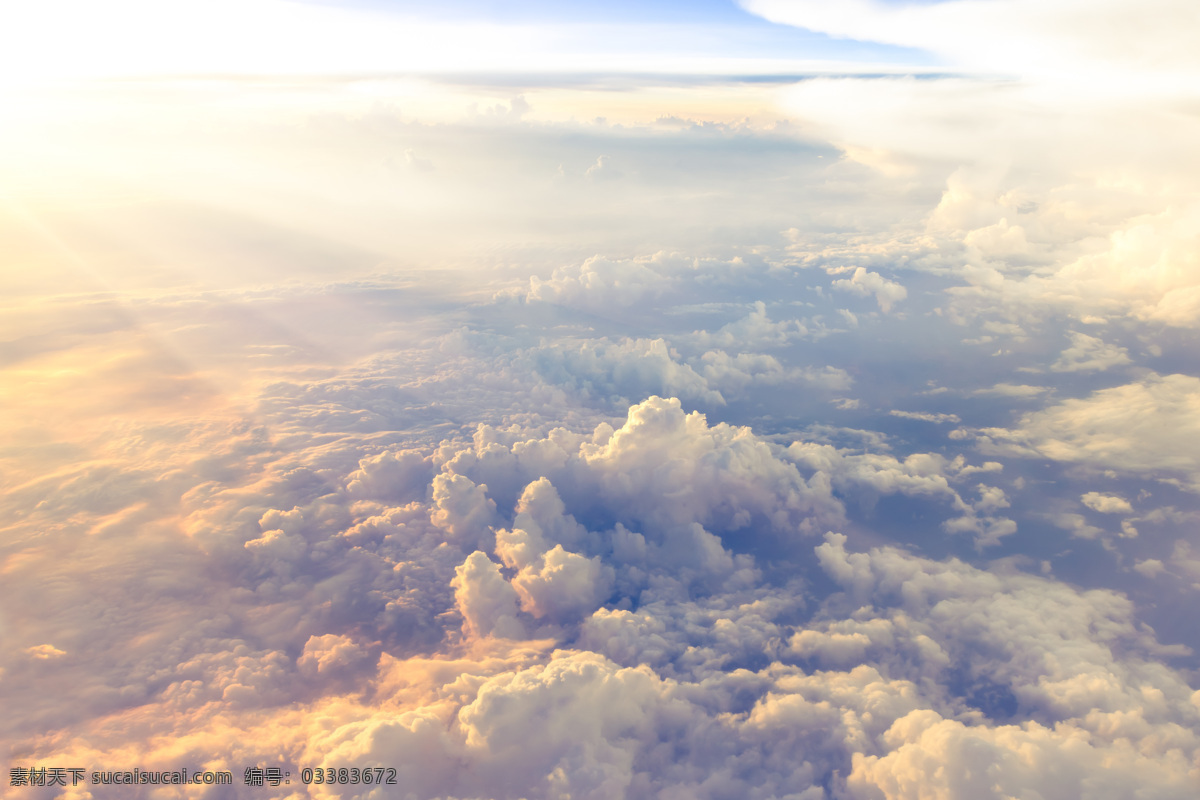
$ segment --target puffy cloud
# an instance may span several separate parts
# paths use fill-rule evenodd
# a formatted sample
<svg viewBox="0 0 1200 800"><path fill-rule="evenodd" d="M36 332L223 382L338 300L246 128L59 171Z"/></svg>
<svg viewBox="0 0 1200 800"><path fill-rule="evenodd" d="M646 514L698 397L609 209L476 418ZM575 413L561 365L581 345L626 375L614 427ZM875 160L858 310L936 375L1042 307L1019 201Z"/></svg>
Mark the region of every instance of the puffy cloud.
<svg viewBox="0 0 1200 800"><path fill-rule="evenodd" d="M853 552L846 537L831 534L815 549L815 563L841 590L813 594L805 578L777 584L726 546L725 537L747 528L777 537L792 550L808 551L793 534L841 514L828 486L860 483L960 502L972 513L991 514L1011 503L999 486L979 485L975 502L962 500L951 483L996 468L925 453L901 459L796 443L785 452L743 428L709 423L674 400L653 398L633 406L620 429L601 424L589 433L480 426L472 440L448 440L419 462L438 465L422 500L391 507L393 482L367 500L350 479L392 458L348 459L343 473L313 486L296 476L274 483L271 507L210 509L209 525L240 519L238 549L262 540L302 541L308 562L292 559L293 575L270 591L355 609L348 617L292 622L273 648L225 638L182 644L165 653L152 696L138 702L187 716L173 736L173 757L157 745L149 722L88 731L87 743L43 751L94 763L123 759L152 766L218 752L223 762L394 768L418 796L606 797L635 791L669 797L828 798L827 786L860 795L908 791L913 762L941 765L946 786L972 785L975 764L962 754L983 749L1004 765L1039 742L1046 760L1079 756L1084 766L1063 776L1036 762L1011 771L1038 791L1075 787L1090 768L1126 785L1152 770L1164 793L1187 780L1200 719L1181 676L1154 658L1163 651L1134 619L1131 603L1113 592L1079 590L1053 580L917 557L891 547ZM429 655L412 654L412 640L385 636L415 605L442 620ZM253 610L270 597L259 573L246 572L252 591L234 591ZM493 541L499 563L472 546ZM385 594L389 608L370 605L371 594ZM718 580L681 581L687 570ZM250 732L229 745L231 725Z"/></svg>
<svg viewBox="0 0 1200 800"><path fill-rule="evenodd" d="M1130 188L1119 211L1106 211L1122 218L1116 221L1065 224L1052 216L1070 213L1068 208L1046 208L1033 212L1050 229L1043 233L1052 267L1028 275L1007 265L1003 271L981 265L961 272L969 285L950 289L957 307L972 313L995 314L1034 320L1033 309L1057 309L1087 323L1103 322L1109 316L1123 316L1133 321L1158 323L1179 328L1196 326L1195 301L1200 280L1200 266L1188 245L1200 231L1200 210L1167 206L1152 192L1137 192ZM1128 362L1128 351L1077 331L1071 332L1072 344L1052 367L1056 371L1098 370ZM1103 248L1094 245L1097 225L1105 232ZM1148 181L1160 182L1162 177L1147 177ZM1146 213L1146 206L1156 209L1154 213Z"/></svg>
<svg viewBox="0 0 1200 800"><path fill-rule="evenodd" d="M577 268L559 267L547 281L531 276L527 297L531 300L564 304L603 311L628 306L646 298L657 297L674 286L676 281L664 268L665 256L658 256L653 259L614 261L595 256L586 260Z"/></svg>
<svg viewBox="0 0 1200 800"><path fill-rule="evenodd" d="M871 272L863 267L857 267L850 279L839 279L834 281L832 285L834 289L848 292L861 296L874 296L881 310L885 313L889 312L893 305L907 297L907 290L900 284L889 280L876 273Z"/></svg>
<svg viewBox="0 0 1200 800"><path fill-rule="evenodd" d="M681 362L664 339L641 339L612 342L605 339L555 343L534 351L530 356L534 369L544 380L579 391L587 397L622 403L660 393L717 406L723 405L725 400L721 393L711 388L707 380L689 365Z"/></svg>
<svg viewBox="0 0 1200 800"><path fill-rule="evenodd" d="M564 505L549 480L542 478L526 487L517 506L517 514L511 531L501 530L496 534L496 552L506 566L517 571L511 582L520 598L521 608L535 618L555 622L573 622L594 611L610 594L615 572L597 556L590 558L564 549L563 543L580 546L588 532L569 515L564 515Z"/></svg>
<svg viewBox="0 0 1200 800"><path fill-rule="evenodd" d="M902 460L889 454L869 453L858 454L828 445L794 441L787 449L788 458L828 479L835 489L866 502L874 502L880 495L901 494L916 497L942 497L959 516L945 521L941 527L949 533L974 533L977 547L993 546L1002 537L1015 532L1017 527L1013 520L991 513L1009 505L1004 490L979 484L980 499L972 504L967 502L951 484L973 474L998 471L1003 467L997 462L987 462L981 467L969 466L961 456L948 460L937 454L915 453Z"/></svg>
<svg viewBox="0 0 1200 800"><path fill-rule="evenodd" d="M522 609L537 618L560 622L574 621L591 612L610 594L613 577L613 569L602 564L599 557L587 558L576 553L565 551L561 545L557 545L541 555L535 562L522 568L511 582L521 598Z"/></svg>
<svg viewBox="0 0 1200 800"><path fill-rule="evenodd" d="M302 654L297 660L297 666L303 671L325 676L349 673L369 659L369 653L359 644L347 636L335 634L328 634L321 636L311 636L304 646Z"/></svg>
<svg viewBox="0 0 1200 800"><path fill-rule="evenodd" d="M1179 751L1150 757L1124 740L1110 744L1097 742L1086 731L1070 727L1052 729L1034 722L990 728L964 725L961 721L941 719L933 711L919 710L897 720L885 735L892 751L883 756L857 754L846 782L852 797L895 800L962 797L1009 798L1031 790L1044 797L1074 796L1091 800L1114 795L1143 795L1167 798L1185 798L1191 791L1188 759Z"/></svg>
<svg viewBox="0 0 1200 800"><path fill-rule="evenodd" d="M464 621L464 628L470 634L476 636L494 635L505 638L522 638L525 632L522 624L517 618L517 591L501 575L499 566L490 560L485 553L476 550L455 571L455 577L451 584L455 591L455 601Z"/></svg>
<svg viewBox="0 0 1200 800"><path fill-rule="evenodd" d="M831 535L816 549L823 568L845 589L847 608L872 600L896 611L854 617L861 622L878 614L898 621L902 610L905 636L925 635L940 646L966 678L966 689L989 715L1030 714L1041 720L1066 720L1110 741L1120 740L1119 724L1131 714L1184 725L1175 731L1190 742L1195 735L1189 711L1164 698L1182 700L1193 691L1175 674L1162 672L1153 661L1160 649L1134 621L1130 602L1116 593L1095 590L1083 593L1054 581L1022 574L1000 575L977 570L955 561L934 563L882 548L863 554L844 550L845 537ZM913 675L938 666L913 660L907 667L897 653L891 662L903 674ZM1129 660L1121 655L1124 641L1138 641L1140 655ZM875 628L859 625L857 631L871 639ZM990 656L998 648L1009 655L1001 661ZM1148 694L1142 680L1151 680L1154 690ZM895 637L898 627L885 632ZM1006 687L997 695L994 686ZM1149 701L1151 695L1165 699Z"/></svg>
<svg viewBox="0 0 1200 800"><path fill-rule="evenodd" d="M359 460L359 469L350 475L346 488L353 494L376 500L395 503L411 500L422 499L432 476L432 470L426 458L419 451L408 450L404 451L384 451L376 455Z"/></svg>
<svg viewBox="0 0 1200 800"><path fill-rule="evenodd" d="M796 319L773 322L768 315L765 302L756 300L750 313L745 317L725 325L713 332L703 331L695 331L690 338L702 346L756 348L785 345L791 341L807 336L809 332L803 322Z"/></svg>
<svg viewBox="0 0 1200 800"><path fill-rule="evenodd" d="M473 448L460 452L444 464L445 473L483 481L500 494L527 492L515 528L557 520L557 510L539 519L537 498L560 497L580 520L602 519L609 527L618 521L631 530L656 539L673 530L689 530L694 522L718 534L751 529L783 535L812 530L822 521L840 520L842 511L820 475L807 481L797 468L748 428L708 423L703 413L685 412L679 399L653 397L629 407L625 422L617 429L603 422L588 436L556 428L543 437L480 428ZM551 526L564 525L574 532L576 523L553 521ZM546 478L552 488L536 481ZM558 508L548 500L546 508Z"/></svg>
<svg viewBox="0 0 1200 800"><path fill-rule="evenodd" d="M0 219L4 251L31 268L9 274L0 355L7 438L0 454L3 487L6 726L32 763L396 767L404 791L419 797L895 798L926 795L1173 796L1195 782L1200 706L1186 648L1158 644L1146 624L1200 584L1187 489L1196 485L1195 379L1145 372L1185 370L1196 313L1195 209L1186 202L1195 133L1171 84L1156 92L1057 91L1042 76L1033 81L813 79L793 87L799 121L649 128L550 122L551 91L442 126L380 110L312 115L281 139L261 84L251 106L272 119L262 144L232 160L184 135L171 169L138 137L109 162L171 177L173 197L229 198L228 221L186 211L97 209L78 219L31 211L58 259L76 249L94 277L30 256ZM864 32L884 19L979 19L1000 9L1048 25L1027 3L951 3L853 20L843 8L792 7ZM612 93L587 88L587 103L671 103L676 89ZM182 163L232 163L239 174L180 180ZM1030 461L967 463L970 430L983 450ZM204 129L247 130L206 100ZM693 99L761 92L709 85L677 89ZM877 303L883 314L850 313L836 306L852 295ZM313 797L365 796L379 789L306 788ZM396 271L325 284L332 269ZM379 88L355 79L338 108ZM907 421L1003 426L952 432ZM461 273L379 266L472 264ZM193 292L192 280L255 288ZM1138 481L1161 478L1151 511ZM94 279L104 296L61 295ZM938 412L879 412L917 407L937 393ZM1006 382L1036 370L1045 387ZM1125 364L1136 381L1101 383ZM617 164L625 190L599 179ZM105 230L103 251L77 231ZM980 549L1001 543L1005 557L988 562ZM346 182L346 167L381 180Z"/></svg>
<svg viewBox="0 0 1200 800"><path fill-rule="evenodd" d="M433 523L447 532L458 545L475 546L486 542L490 534L489 524L496 520L496 504L487 494L487 485L479 486L463 475L443 473L434 477L432 484L432 498L435 508L430 516Z"/></svg>
<svg viewBox="0 0 1200 800"><path fill-rule="evenodd" d="M1097 492L1089 492L1080 497L1083 504L1096 511L1103 513L1133 513L1132 505L1126 500L1118 496L1104 494Z"/></svg>
<svg viewBox="0 0 1200 800"><path fill-rule="evenodd" d="M705 524L716 521L723 529L736 530L760 518L776 531L812 530L815 521L811 515L837 513L826 490L818 484L809 485L793 465L776 457L770 448L747 429L720 424L710 427L703 415L695 412L685 415L678 400L655 397L630 408L626 423L601 442L581 444L580 455L588 470L597 477L599 494L610 508L621 508L622 521L667 527L694 522Z"/></svg>

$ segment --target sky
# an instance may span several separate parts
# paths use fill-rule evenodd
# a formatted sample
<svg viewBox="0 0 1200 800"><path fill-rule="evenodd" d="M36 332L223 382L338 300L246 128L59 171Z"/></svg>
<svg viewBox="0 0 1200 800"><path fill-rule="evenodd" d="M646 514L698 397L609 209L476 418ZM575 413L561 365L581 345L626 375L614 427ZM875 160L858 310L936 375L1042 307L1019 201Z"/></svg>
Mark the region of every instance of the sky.
<svg viewBox="0 0 1200 800"><path fill-rule="evenodd" d="M747 800L1184 800L1200 786L1200 293L1200 10L1182 0L1031 0L520 3L254 0L46 2L0 4L0 798L126 799ZM132 772L230 773L230 784L111 783Z"/></svg>

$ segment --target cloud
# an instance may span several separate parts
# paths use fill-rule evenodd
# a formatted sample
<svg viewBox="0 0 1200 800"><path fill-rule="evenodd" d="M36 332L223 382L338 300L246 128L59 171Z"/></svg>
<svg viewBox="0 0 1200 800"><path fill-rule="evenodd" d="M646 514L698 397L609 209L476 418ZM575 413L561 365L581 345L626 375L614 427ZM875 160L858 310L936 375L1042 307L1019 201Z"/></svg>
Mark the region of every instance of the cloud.
<svg viewBox="0 0 1200 800"><path fill-rule="evenodd" d="M675 285L675 279L661 271L661 259L613 261L596 256L588 259L575 269L558 267L548 281L531 276L527 297L532 300L559 303L601 310L631 305L644 298L658 296Z"/></svg>
<svg viewBox="0 0 1200 800"><path fill-rule="evenodd" d="M876 273L870 272L862 267L857 267L850 279L840 279L833 281L832 285L835 290L848 292L861 296L874 296L881 310L885 313L889 312L894 304L907 297L907 290L901 285L887 279Z"/></svg>
<svg viewBox="0 0 1200 800"><path fill-rule="evenodd" d="M1072 399L1023 416L1014 429L985 429L979 441L983 451L1046 458L1079 463L1126 472L1181 476L1184 486L1196 486L1200 465L1195 454L1200 443L1200 424L1194 410L1200 399L1200 378L1177 374L1164 376L1153 375L1132 383L1097 391L1085 398Z"/></svg>
<svg viewBox="0 0 1200 800"><path fill-rule="evenodd" d="M568 340L550 343L531 352L528 357L534 370L546 381L578 391L587 397L616 404L623 404L655 394L666 394L715 406L725 405L725 397L690 365L682 362L664 339L625 339L615 342L603 339L572 342Z"/></svg>
<svg viewBox="0 0 1200 800"><path fill-rule="evenodd" d="M60 649L50 644L34 645L24 650L32 658L38 660L49 660L61 657L66 655L66 651Z"/></svg>
<svg viewBox="0 0 1200 800"><path fill-rule="evenodd" d="M1158 82L1139 28L1132 48L1108 48L1112 8L961 1L931 6L773 7L836 30L933 47L957 77L811 77L789 86L712 78L681 68L668 77L507 75L169 80L47 92L13 109L5 132L16 200L0 218L0 245L24 269L6 272L0 321L3 559L5 731L15 763L216 767L387 767L415 797L897 798L919 796L1191 796L1200 741L1194 630L1178 621L1200 582L1194 542L1200 384L1190 373L1196 292L1195 128L1184 30L1163 38ZM363 798L381 789L327 784L300 793ZM116 164L136 203L94 174ZM839 308L856 297L883 313Z"/></svg>
<svg viewBox="0 0 1200 800"><path fill-rule="evenodd" d="M975 390L975 394L992 394L1005 397L1020 398L1029 398L1038 396L1050 390L1046 387L1017 384L998 383L990 388Z"/></svg>
<svg viewBox="0 0 1200 800"><path fill-rule="evenodd" d="M157 652L137 696L113 700L35 756L84 763L257 763L362 768L385 764L425 796L604 797L646 789L665 795L828 798L827 785L858 793L912 791L908 769L938 763L947 782L972 780L975 750L1014 767L1002 777L1039 791L1078 791L1097 773L1110 782L1152 781L1166 792L1187 783L1200 712L1182 675L1156 661L1164 653L1123 596L1020 573L923 558L892 547L855 551L844 535L802 536L842 518L832 488L869 485L880 491L939 497L979 521L981 536L1010 499L999 486L977 485L968 504L951 483L999 467L919 452L903 459L796 442L784 450L743 427L709 422L674 399L653 397L630 407L622 424L583 429L478 426L471 437L450 438L423 450L390 447L363 455L358 439L311 442L303 457L342 465L339 471L298 470L291 452L266 473L193 495L192 535L205 546L198 563L227 577L228 618L213 617L207 602ZM819 569L834 588L815 590L808 573L768 577L746 535L774 543L800 570ZM156 596L208 597L207 581ZM1078 759L1076 771L1050 770L1054 758ZM66 666L74 647L55 637L65 655L45 663ZM1013 760L1036 745L1046 762ZM234 545L254 562L226 560ZM241 627L248 639L211 635ZM144 636L149 615L131 618Z"/></svg>
<svg viewBox="0 0 1200 800"><path fill-rule="evenodd" d="M447 473L497 486L525 486L544 476L569 507L577 508L588 518L596 514L647 536L659 537L668 532L697 523L716 533L736 531L752 525L768 531L810 531L822 520L840 519L840 506L819 479L809 483L800 472L748 429L719 423L711 426L700 412L685 413L679 399L652 397L630 407L624 423L618 429L603 423L589 436L554 433L548 438L519 438L505 446L489 431L482 432L473 451L466 451L446 463Z"/></svg>
<svg viewBox="0 0 1200 800"><path fill-rule="evenodd" d="M427 459L421 452L413 450L397 451L386 450L375 455L360 459L358 470L350 475L346 489L353 495L394 503L423 498L432 475L432 468Z"/></svg>
<svg viewBox="0 0 1200 800"><path fill-rule="evenodd" d="M709 385L721 391L723 395L739 394L756 385L803 384L826 391L845 391L851 387L853 380L845 370L834 367L785 369L776 358L770 355L740 353L734 356L720 350L705 352L699 359L696 366Z"/></svg>
<svg viewBox="0 0 1200 800"><path fill-rule="evenodd" d="M1001 537L1014 533L1018 528L1014 520L994 515L995 511L1010 506L1003 489L981 484L976 487L981 499L973 503L967 502L951 484L973 474L1000 471L1002 464L987 461L982 467L969 466L961 456L953 460L931 453L914 453L901 460L889 454L869 453L859 454L824 444L794 442L786 450L787 457L795 463L813 471L835 489L870 506L882 495L901 494L912 497L934 497L943 499L959 516L946 520L941 527L949 533L974 533L976 546L981 548L997 544Z"/></svg>
<svg viewBox="0 0 1200 800"><path fill-rule="evenodd" d="M936 423L952 423L956 424L961 422L961 418L956 414L942 413L916 412L910 412L893 409L889 411L890 415L907 419L912 419Z"/></svg>
<svg viewBox="0 0 1200 800"><path fill-rule="evenodd" d="M600 155L592 165L587 168L584 174L585 178L592 181L602 181L615 180L622 177L622 173L612 166L610 158L604 155Z"/></svg>
<svg viewBox="0 0 1200 800"><path fill-rule="evenodd" d="M1062 351L1058 360L1051 365L1051 370L1058 372L1101 371L1114 366L1127 364L1131 362L1126 349L1105 343L1101 339L1076 332L1070 332L1072 346Z"/></svg>
<svg viewBox="0 0 1200 800"><path fill-rule="evenodd" d="M1155 559L1146 559L1136 563L1133 568L1134 570L1148 578L1153 579L1158 575L1164 572L1166 568L1161 560Z"/></svg>
<svg viewBox="0 0 1200 800"><path fill-rule="evenodd" d="M1086 539L1094 539L1104 534L1104 530L1089 523L1083 515L1075 513L1060 512L1050 515L1051 522L1056 526L1071 532L1071 536Z"/></svg>
<svg viewBox="0 0 1200 800"><path fill-rule="evenodd" d="M484 552L475 551L457 568L453 583L456 604L463 618L465 630L471 635L478 636L496 635L502 638L524 638L524 629L517 617L517 592L510 583L503 578L498 565L491 561Z"/></svg>
<svg viewBox="0 0 1200 800"><path fill-rule="evenodd" d="M350 673L369 659L369 655L362 646L349 637L335 634L327 634L322 636L312 636L305 644L302 655L297 660L297 667L303 671L307 671L322 675Z"/></svg>
<svg viewBox="0 0 1200 800"><path fill-rule="evenodd" d="M1083 504L1096 511L1103 513L1132 513L1133 509L1128 501L1118 496L1108 495L1097 492L1089 492L1080 497Z"/></svg>
<svg viewBox="0 0 1200 800"><path fill-rule="evenodd" d="M1184 5L1174 0L1159 0L1145 12L1153 15L1153 22L1112 0L1092 5L1066 0L1048 3L1012 0L1001 3L983 3L967 0L917 5L890 5L870 0L856 0L833 7L811 0L741 0L742 7L776 22L791 24L836 36L924 48L949 57L956 63L973 67L1048 76L1081 78L1094 70L1115 76L1120 68L1157 75L1169 69L1197 70L1200 62L1186 47L1186 31L1194 29L1195 22Z"/></svg>
<svg viewBox="0 0 1200 800"><path fill-rule="evenodd" d="M1162 762L1120 742L1106 747L1089 741L1084 731L1054 730L1035 723L981 729L955 720L946 720L929 711L915 711L894 723L885 736L893 749L886 756L858 755L846 783L849 790L862 796L876 796L894 799L952 796L961 792L973 797L1002 799L1035 785L1043 796L1071 794L1087 797L1114 790L1123 793L1149 792L1164 797L1184 797L1187 790L1180 759L1164 770Z"/></svg>
<svg viewBox="0 0 1200 800"><path fill-rule="evenodd" d="M715 332L697 331L690 338L703 347L736 347L757 349L765 347L785 345L794 340L807 336L809 332L801 320L784 320L774 323L768 316L765 301L756 301L751 312L744 318L724 325Z"/></svg>

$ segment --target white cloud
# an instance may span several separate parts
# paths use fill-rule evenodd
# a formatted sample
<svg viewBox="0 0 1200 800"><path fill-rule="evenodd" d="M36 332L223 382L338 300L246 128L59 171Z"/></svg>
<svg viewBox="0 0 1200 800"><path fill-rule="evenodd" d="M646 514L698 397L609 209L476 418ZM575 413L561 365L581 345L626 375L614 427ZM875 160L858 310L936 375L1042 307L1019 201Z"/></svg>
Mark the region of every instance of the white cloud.
<svg viewBox="0 0 1200 800"><path fill-rule="evenodd" d="M1104 534L1104 530L1089 523L1083 515L1075 513L1059 512L1050 515L1050 520L1058 527L1070 531L1072 536L1085 539L1094 539Z"/></svg>
<svg viewBox="0 0 1200 800"><path fill-rule="evenodd" d="M980 442L984 451L1046 458L1135 473L1181 475L1185 486L1200 486L1200 416L1196 410L1200 405L1200 378L1177 374L1165 376L1154 375L1133 383L1098 391L1085 398L1067 400L1045 409L1024 415L1014 429L984 429Z"/></svg>
<svg viewBox="0 0 1200 800"><path fill-rule="evenodd" d="M464 629L472 636L486 636L493 635L505 638L523 638L526 632L517 617L518 594L511 584L502 577L499 566L490 560L485 553L476 550L457 568L453 583L456 604L464 620Z"/></svg>
<svg viewBox="0 0 1200 800"><path fill-rule="evenodd" d="M814 368L810 367L785 369L773 355L740 353L735 356L719 350L705 352L696 363L696 367L709 385L721 392L723 396L741 393L756 385L778 385L786 383L806 384L815 388L830 391L844 391L852 387L853 380L845 370L833 367Z"/></svg>
<svg viewBox="0 0 1200 800"><path fill-rule="evenodd" d="M1169 46L1195 36L1172 30L1157 53L1174 77L1154 84L1140 28L1132 48L1102 52L1114 7L958 0L937 7L792 4L830 28L936 47L958 79L814 79L768 90L677 71L668 79L541 76L527 87L449 83L415 85L405 78L137 83L0 110L28 130L0 173L61 169L69 191L103 163L148 197L67 215L54 199L15 203L0 227L1 249L30 268L6 275L0 341L3 485L6 726L34 763L396 767L404 790L423 797L899 798L917 796L1188 796L1200 750L1200 700L1186 647L1158 645L1146 623L1200 583L1188 489L1200 486L1199 382L1146 371L1185 363L1197 317L1195 143L1190 63ZM978 430L980 449L1031 461L967 463L971 432L903 422L959 423L961 417L1003 427ZM990 62L988 18L1007 51L1000 80L963 73ZM867 413L926 400L936 392L938 412ZM681 127L636 121L677 111L698 121ZM1045 387L1002 383L1036 368ZM855 295L884 314L838 309ZM623 123L579 122L612 107ZM1071 343L1037 364L1042 342ZM23 109L44 102L53 109L29 123ZM1000 542L1007 557L988 562L980 550ZM912 548L864 547L885 538Z"/></svg>
<svg viewBox="0 0 1200 800"><path fill-rule="evenodd" d="M974 394L992 394L1005 397L1022 398L1029 398L1036 397L1049 391L1048 387L1017 384L999 383L991 387L986 389L975 390Z"/></svg>
<svg viewBox="0 0 1200 800"><path fill-rule="evenodd" d="M800 338L807 336L809 332L802 321L793 319L774 322L768 316L765 302L757 301L748 315L742 319L726 324L714 332L696 331L689 338L704 347L735 347L755 349L773 346L781 346Z"/></svg>
<svg viewBox="0 0 1200 800"><path fill-rule="evenodd" d="M1099 744L1091 740L1086 731L1070 727L1053 729L1034 722L990 728L964 725L961 721L942 719L934 712L922 709L896 721L885 735L892 750L885 756L863 754L855 758L854 769L847 778L847 789L861 797L876 796L894 800L966 796L999 800L1032 790L1044 797L1067 796L1098 798L1114 793L1122 795L1142 793L1167 798L1184 798L1190 793L1184 758L1147 756L1128 743Z"/></svg>
<svg viewBox="0 0 1200 800"><path fill-rule="evenodd" d="M1051 371L1062 372L1101 371L1111 367L1130 363L1128 351L1124 348L1106 343L1100 339L1076 332L1070 332L1072 346L1062 351L1058 360L1051 365Z"/></svg>
<svg viewBox="0 0 1200 800"><path fill-rule="evenodd" d="M1163 562L1158 559L1146 559L1137 562L1134 566L1133 569L1148 578L1153 579L1158 575L1166 571Z"/></svg>
<svg viewBox="0 0 1200 800"><path fill-rule="evenodd" d="M1104 494L1097 492L1089 492L1082 495L1081 500L1085 506L1102 513L1133 513L1132 505L1126 500L1118 496Z"/></svg>
<svg viewBox="0 0 1200 800"><path fill-rule="evenodd" d="M662 270L665 256L658 256L652 259L613 261L596 256L586 260L577 268L558 267L549 280L542 280L535 276L531 277L527 297L533 300L571 305L603 311L611 308L628 306L645 298L658 296L675 285L676 281Z"/></svg>
<svg viewBox="0 0 1200 800"><path fill-rule="evenodd" d="M911 419L936 423L958 423L962 420L958 415L949 413L911 412L896 410L890 410L889 414L900 418Z"/></svg>
<svg viewBox="0 0 1200 800"><path fill-rule="evenodd" d="M849 292L861 296L874 296L881 310L885 313L889 312L893 305L907 297L907 290L900 284L889 280L876 273L871 272L862 267L857 267L850 279L839 279L832 282L833 289Z"/></svg>

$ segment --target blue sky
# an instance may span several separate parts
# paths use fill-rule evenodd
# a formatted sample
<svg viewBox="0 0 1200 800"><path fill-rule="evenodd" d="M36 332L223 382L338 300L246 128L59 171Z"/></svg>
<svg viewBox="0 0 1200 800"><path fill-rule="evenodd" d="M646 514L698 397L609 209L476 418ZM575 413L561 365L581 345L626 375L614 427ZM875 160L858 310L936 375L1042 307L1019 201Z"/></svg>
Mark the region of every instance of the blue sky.
<svg viewBox="0 0 1200 800"><path fill-rule="evenodd" d="M549 21L637 23L642 22L705 23L729 26L747 26L762 27L769 24L731 0L650 0L643 2L628 0L573 2L553 2L549 0L525 0L521 2L505 2L501 0L461 0L432 4L418 0L303 0L322 5L402 12L408 14L454 18L480 18L501 21ZM911 5L903 0L883 0L889 5Z"/></svg>
<svg viewBox="0 0 1200 800"><path fill-rule="evenodd" d="M387 12L422 18L463 22L484 21L503 23L576 24L599 24L631 29L647 24L713 29L720 36L706 36L696 46L712 55L806 59L827 59L923 65L936 63L936 59L915 49L831 36L789 25L776 24L749 12L736 3L723 0L700 0L696 2L633 2L629 0L610 2L497 2L490 0L462 0L433 4L412 0L306 0L319 5ZM688 46L685 38L671 43L676 49L687 50ZM890 0L890 5L905 5L895 0Z"/></svg>

